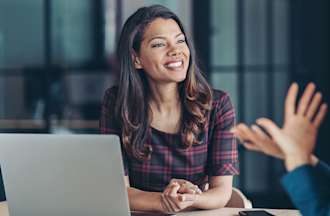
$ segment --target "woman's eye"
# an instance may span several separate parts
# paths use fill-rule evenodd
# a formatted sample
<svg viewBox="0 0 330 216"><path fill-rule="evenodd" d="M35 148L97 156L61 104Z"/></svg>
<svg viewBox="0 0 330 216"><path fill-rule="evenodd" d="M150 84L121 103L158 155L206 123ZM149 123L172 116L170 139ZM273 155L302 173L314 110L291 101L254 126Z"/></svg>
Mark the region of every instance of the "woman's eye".
<svg viewBox="0 0 330 216"><path fill-rule="evenodd" d="M182 39L178 40L178 43L185 43L186 42L185 39Z"/></svg>
<svg viewBox="0 0 330 216"><path fill-rule="evenodd" d="M151 47L154 48L160 47L164 46L164 43L154 43L156 44L152 44Z"/></svg>

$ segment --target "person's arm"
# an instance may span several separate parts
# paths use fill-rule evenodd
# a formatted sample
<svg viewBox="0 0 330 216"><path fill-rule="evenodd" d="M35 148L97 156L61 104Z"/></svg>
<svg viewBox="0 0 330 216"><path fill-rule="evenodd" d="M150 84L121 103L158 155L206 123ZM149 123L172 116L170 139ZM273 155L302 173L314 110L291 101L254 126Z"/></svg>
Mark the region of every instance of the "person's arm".
<svg viewBox="0 0 330 216"><path fill-rule="evenodd" d="M307 216L330 216L330 190L328 184L330 182L324 179L324 174L321 169L316 168L320 165L319 163L315 166L307 164L300 166L289 172L282 178L282 184L285 189L290 197L294 205L301 211L302 215Z"/></svg>
<svg viewBox="0 0 330 216"><path fill-rule="evenodd" d="M322 96L320 92L315 93L315 84L309 84L306 88L296 107L296 100L298 92L298 84L292 84L288 92L285 103L285 115L283 128L279 128L275 123L268 119L264 118L257 120L258 125L265 129L267 134L255 126L250 130L244 125L234 131L243 141L247 142L246 147L252 150L260 151L279 158L284 159L286 168L288 170L288 174L282 178L282 183L297 208L302 212L304 216L318 216L330 215L330 206L329 167L318 160L313 154L318 130L324 118L327 111L327 105L322 103Z"/></svg>
<svg viewBox="0 0 330 216"><path fill-rule="evenodd" d="M233 177L231 176L215 176L210 178L209 182L210 186L209 190L208 190L197 196L197 198L194 204L193 205L194 208L201 209L212 209L224 207L230 199L232 191L232 181Z"/></svg>
<svg viewBox="0 0 330 216"><path fill-rule="evenodd" d="M130 208L131 210L150 211L161 211L163 210L160 205L160 199L161 193L146 192L130 187L129 182L128 173L127 156L122 146L122 155L124 168L124 172L125 176L124 177L129 199ZM107 89L104 95L101 108L100 118L99 125L101 134L115 134L120 136L120 129L114 117L116 100L117 88L113 87L114 88Z"/></svg>
<svg viewBox="0 0 330 216"><path fill-rule="evenodd" d="M211 116L210 121L210 125L215 125L212 129L212 135L209 140L208 155L208 161L207 165L209 180L209 189L197 197L196 201L193 205L193 207L201 209L212 209L224 207L230 199L232 191L232 185L233 175L239 174L238 161L238 156L236 138L235 140L234 135L230 130L235 126L235 112L229 97L226 93L220 92L215 92L215 96L214 103L216 104L214 116Z"/></svg>
<svg viewBox="0 0 330 216"><path fill-rule="evenodd" d="M134 211L134 210L141 211L152 211L163 212L164 210L161 204L161 193L159 192L149 192L143 191L129 186L129 180L128 176L125 176L125 182L127 189L129 200L130 209Z"/></svg>

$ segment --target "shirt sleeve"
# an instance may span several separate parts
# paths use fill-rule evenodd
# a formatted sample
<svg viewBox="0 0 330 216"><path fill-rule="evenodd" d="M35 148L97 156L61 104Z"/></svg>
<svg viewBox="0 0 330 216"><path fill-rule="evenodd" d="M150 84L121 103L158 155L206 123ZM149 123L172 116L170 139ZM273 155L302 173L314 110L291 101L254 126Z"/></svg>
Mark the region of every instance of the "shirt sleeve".
<svg viewBox="0 0 330 216"><path fill-rule="evenodd" d="M282 184L285 189L290 197L295 206L301 211L302 215L307 216L330 216L330 196L329 179L326 174L322 170L319 163L315 168L309 165L304 165L297 168L285 175L282 179Z"/></svg>
<svg viewBox="0 0 330 216"><path fill-rule="evenodd" d="M215 112L214 117L209 121L215 121L210 125L214 125L213 132L210 138L209 143L208 173L209 176L235 175L239 174L239 167L237 145L236 140L233 134L230 130L234 127L236 121L235 116L235 111L228 95L224 93L221 98L215 99Z"/></svg>
<svg viewBox="0 0 330 216"><path fill-rule="evenodd" d="M121 145L121 149L125 176L128 176L128 158L126 152L123 147L122 143L121 134L121 130L119 125L115 117L115 108L117 89L113 87L114 88L107 89L104 95L103 100L101 106L101 111L99 125L101 135L102 134L114 134L119 136L120 137Z"/></svg>

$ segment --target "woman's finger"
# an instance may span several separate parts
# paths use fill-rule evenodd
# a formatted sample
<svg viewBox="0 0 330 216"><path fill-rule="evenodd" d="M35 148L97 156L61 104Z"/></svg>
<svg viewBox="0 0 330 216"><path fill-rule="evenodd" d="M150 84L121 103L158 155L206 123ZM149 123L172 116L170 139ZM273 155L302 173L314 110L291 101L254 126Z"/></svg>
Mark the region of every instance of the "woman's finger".
<svg viewBox="0 0 330 216"><path fill-rule="evenodd" d="M175 212L175 210L171 205L169 201L166 197L166 196L162 194L161 199L162 204L163 208L165 208L164 212L165 211L167 213L171 213Z"/></svg>
<svg viewBox="0 0 330 216"><path fill-rule="evenodd" d="M175 211L179 209L180 207L177 202L177 193L180 187L180 185L175 181L174 181L168 185L164 191L163 194L164 199L166 200L167 206L169 206L172 211Z"/></svg>
<svg viewBox="0 0 330 216"><path fill-rule="evenodd" d="M182 186L181 184L179 191L177 192L182 193L195 194L199 194L203 192L198 188L199 187L195 185L191 185L183 184Z"/></svg>

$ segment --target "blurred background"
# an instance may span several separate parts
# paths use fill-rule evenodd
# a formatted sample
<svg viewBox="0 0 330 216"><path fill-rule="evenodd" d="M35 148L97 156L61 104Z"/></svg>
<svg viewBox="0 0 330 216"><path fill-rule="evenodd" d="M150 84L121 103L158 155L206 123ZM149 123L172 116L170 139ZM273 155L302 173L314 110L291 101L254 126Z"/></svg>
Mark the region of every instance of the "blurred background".
<svg viewBox="0 0 330 216"><path fill-rule="evenodd" d="M236 108L238 121L253 123L256 118L265 116L275 119L278 124L282 123L284 97L290 83L296 80L302 87L312 80L324 94L324 99L329 103L330 84L329 80L329 37L329 0L140 0L0 0L0 133L98 133L98 121L102 96L106 88L116 83L118 67L114 59L114 53L121 28L128 16L141 6L153 4L161 4L170 8L181 18L190 35L194 38L195 44L205 75L214 88L223 89L229 93ZM280 185L279 179L285 172L283 165L280 161L255 153L249 152L239 147L241 174L235 178L235 186L241 189L252 201L255 207L282 208L292 208L291 204ZM330 130L329 114L320 131L316 153L320 158L330 163L329 149L330 143L327 134ZM5 200L5 195L0 178L0 200Z"/></svg>

